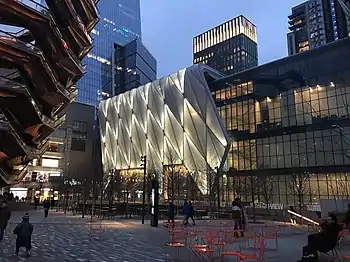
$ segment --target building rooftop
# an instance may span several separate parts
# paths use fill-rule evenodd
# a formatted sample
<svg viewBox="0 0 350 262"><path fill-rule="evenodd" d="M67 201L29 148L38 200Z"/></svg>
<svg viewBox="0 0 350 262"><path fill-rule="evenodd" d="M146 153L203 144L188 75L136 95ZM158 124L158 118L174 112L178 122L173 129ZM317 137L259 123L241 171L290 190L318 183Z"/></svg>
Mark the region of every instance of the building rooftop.
<svg viewBox="0 0 350 262"><path fill-rule="evenodd" d="M210 47L225 41L238 35L242 34L246 36L252 40L252 41L257 42L257 35L256 26L248 19L245 16L241 15L236 17L207 31L194 37L193 40L193 47L194 53L199 52Z"/></svg>

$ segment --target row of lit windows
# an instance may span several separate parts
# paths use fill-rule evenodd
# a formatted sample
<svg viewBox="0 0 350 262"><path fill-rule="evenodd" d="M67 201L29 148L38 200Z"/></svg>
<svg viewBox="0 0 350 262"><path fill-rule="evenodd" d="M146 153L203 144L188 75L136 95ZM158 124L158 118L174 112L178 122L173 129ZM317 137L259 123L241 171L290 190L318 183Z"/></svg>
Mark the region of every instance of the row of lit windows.
<svg viewBox="0 0 350 262"><path fill-rule="evenodd" d="M199 57L195 59L194 60L195 65L197 63L199 63L208 59L209 58L213 57L214 55L213 51L212 53L207 54L203 56Z"/></svg>
<svg viewBox="0 0 350 262"><path fill-rule="evenodd" d="M241 170L249 170L257 168L283 168L305 166L343 165L350 163L350 128L345 128L341 131L332 129L319 131L271 137L255 140L233 142L229 156L229 166Z"/></svg>
<svg viewBox="0 0 350 262"><path fill-rule="evenodd" d="M87 54L87 57L90 58L94 59L99 62L102 63L109 65L112 63L108 60L99 56L97 56L94 54L90 52L90 53Z"/></svg>
<svg viewBox="0 0 350 262"><path fill-rule="evenodd" d="M221 90L215 92L215 100L219 101L222 100L230 99L241 96L249 94L253 92L253 82L251 81L248 82L239 84L234 84L229 87L225 89L221 89Z"/></svg>
<svg viewBox="0 0 350 262"><path fill-rule="evenodd" d="M218 110L220 115L224 121L228 130L235 130L255 132L255 125L263 124L265 128L285 127L289 126L310 124L325 120L334 119L332 120L349 118L350 89L347 85L341 84L335 84L332 82L328 85L311 87L307 88L291 90L282 93L274 98L266 98L260 102L252 100L230 104L219 108ZM249 82L213 92L213 95L216 101L226 100L245 95L253 92L253 83Z"/></svg>
<svg viewBox="0 0 350 262"><path fill-rule="evenodd" d="M194 54L212 46L225 41L242 33L255 42L257 42L256 27L249 20L242 16L240 16L227 22L204 33L198 36L193 39L193 48Z"/></svg>

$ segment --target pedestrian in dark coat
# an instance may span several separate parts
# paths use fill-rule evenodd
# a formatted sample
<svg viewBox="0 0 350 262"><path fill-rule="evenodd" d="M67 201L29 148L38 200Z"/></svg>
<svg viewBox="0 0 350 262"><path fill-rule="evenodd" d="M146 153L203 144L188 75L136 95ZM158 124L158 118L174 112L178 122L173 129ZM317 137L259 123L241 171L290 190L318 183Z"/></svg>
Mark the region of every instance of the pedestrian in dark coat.
<svg viewBox="0 0 350 262"><path fill-rule="evenodd" d="M31 238L33 231L33 226L29 221L29 217L28 213L25 213L20 224L17 225L13 232L13 233L17 235L16 243L16 247L15 254L18 255L20 247L25 247L26 249L26 255L30 257L31 243Z"/></svg>
<svg viewBox="0 0 350 262"><path fill-rule="evenodd" d="M189 205L187 199L186 200L185 198L183 207L182 212L183 216L184 214L184 219L183 224L186 225L188 224L188 209Z"/></svg>
<svg viewBox="0 0 350 262"><path fill-rule="evenodd" d="M189 218L191 218L192 222L193 222L193 225L195 225L194 214L194 209L193 205L191 201L189 201L188 204L187 219L187 225L188 223Z"/></svg>
<svg viewBox="0 0 350 262"><path fill-rule="evenodd" d="M4 230L6 229L8 222L9 218L10 220L11 213L6 201L7 200L1 200L0 209L0 241L2 241L4 234Z"/></svg>
<svg viewBox="0 0 350 262"><path fill-rule="evenodd" d="M171 201L169 204L167 213L168 217L168 223L170 223L174 224L175 211L175 207L173 203Z"/></svg>
<svg viewBox="0 0 350 262"><path fill-rule="evenodd" d="M44 199L43 206L45 215L45 219L48 215L48 214L50 207L50 202L46 199L45 201Z"/></svg>

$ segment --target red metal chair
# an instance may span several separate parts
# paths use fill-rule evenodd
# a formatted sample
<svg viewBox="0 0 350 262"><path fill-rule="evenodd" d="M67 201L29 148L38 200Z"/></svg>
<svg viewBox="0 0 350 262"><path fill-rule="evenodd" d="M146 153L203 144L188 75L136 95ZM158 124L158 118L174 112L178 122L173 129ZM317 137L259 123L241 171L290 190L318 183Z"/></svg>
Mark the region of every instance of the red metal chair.
<svg viewBox="0 0 350 262"><path fill-rule="evenodd" d="M166 246L173 248L177 248L177 259L180 259L180 248L186 247L185 246L185 244L179 242L176 242L172 243L167 243Z"/></svg>

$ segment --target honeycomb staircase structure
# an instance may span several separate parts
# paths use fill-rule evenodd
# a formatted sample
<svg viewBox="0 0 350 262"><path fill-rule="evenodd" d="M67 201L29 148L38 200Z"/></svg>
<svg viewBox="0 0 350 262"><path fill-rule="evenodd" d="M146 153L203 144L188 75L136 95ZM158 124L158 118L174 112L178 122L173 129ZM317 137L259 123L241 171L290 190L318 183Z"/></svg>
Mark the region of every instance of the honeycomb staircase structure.
<svg viewBox="0 0 350 262"><path fill-rule="evenodd" d="M36 0L0 0L0 187L20 182L26 173L26 167L34 159L40 158L47 148L49 135L65 122L65 116L62 112L77 96L76 82L82 77L86 70L81 61L93 47L93 40L90 33L99 20L96 0L46 0L46 7L41 4Z"/></svg>

